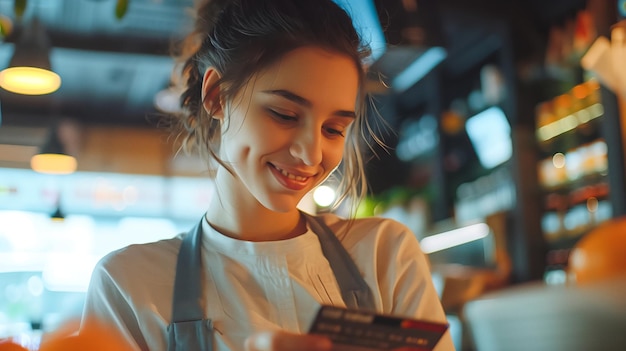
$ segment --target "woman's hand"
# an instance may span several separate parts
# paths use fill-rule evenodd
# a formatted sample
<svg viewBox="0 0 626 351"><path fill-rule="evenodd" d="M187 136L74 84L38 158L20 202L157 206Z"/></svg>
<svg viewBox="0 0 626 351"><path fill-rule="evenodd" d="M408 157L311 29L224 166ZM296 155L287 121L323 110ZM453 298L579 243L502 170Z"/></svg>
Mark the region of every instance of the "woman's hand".
<svg viewBox="0 0 626 351"><path fill-rule="evenodd" d="M319 335L295 334L282 331L274 331L270 332L262 332L256 333L247 338L245 342L245 350L248 351L329 351L332 349L332 342L327 338Z"/></svg>

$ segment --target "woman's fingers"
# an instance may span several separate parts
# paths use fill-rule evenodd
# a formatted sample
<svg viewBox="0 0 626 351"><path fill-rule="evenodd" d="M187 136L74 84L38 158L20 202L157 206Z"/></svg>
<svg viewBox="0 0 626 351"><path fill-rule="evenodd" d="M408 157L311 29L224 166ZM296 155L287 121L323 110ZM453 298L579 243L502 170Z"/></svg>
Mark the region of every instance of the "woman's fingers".
<svg viewBox="0 0 626 351"><path fill-rule="evenodd" d="M327 351L332 350L332 342L327 338L316 335L302 335L278 331L272 332L262 332L254 334L246 339L245 346L246 351Z"/></svg>

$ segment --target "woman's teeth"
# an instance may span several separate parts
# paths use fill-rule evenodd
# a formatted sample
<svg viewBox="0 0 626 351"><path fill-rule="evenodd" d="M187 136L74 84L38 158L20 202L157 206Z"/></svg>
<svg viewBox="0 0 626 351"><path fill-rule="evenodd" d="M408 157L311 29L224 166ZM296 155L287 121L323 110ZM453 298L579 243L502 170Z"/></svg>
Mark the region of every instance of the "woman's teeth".
<svg viewBox="0 0 626 351"><path fill-rule="evenodd" d="M308 179L308 177L305 177L294 175L283 170L277 167L275 168L284 176L292 180L300 181L304 181Z"/></svg>

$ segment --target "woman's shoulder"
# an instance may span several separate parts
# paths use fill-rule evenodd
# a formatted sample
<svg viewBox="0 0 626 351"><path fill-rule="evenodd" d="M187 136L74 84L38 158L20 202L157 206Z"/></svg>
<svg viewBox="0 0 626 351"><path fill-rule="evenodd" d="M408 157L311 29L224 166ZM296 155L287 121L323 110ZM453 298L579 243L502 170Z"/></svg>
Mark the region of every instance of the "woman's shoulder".
<svg viewBox="0 0 626 351"><path fill-rule="evenodd" d="M423 255L419 242L415 234L403 223L395 219L383 217L367 217L352 219L345 218L332 214L317 215L332 230L341 243L356 261L366 265L375 257L379 257L386 262L409 262Z"/></svg>
<svg viewBox="0 0 626 351"><path fill-rule="evenodd" d="M350 246L353 244L382 240L384 242L412 241L417 242L417 239L413 232L404 224L394 219L374 216L373 217L351 218L342 217L336 214L328 213L317 215L335 234L345 246Z"/></svg>
<svg viewBox="0 0 626 351"><path fill-rule="evenodd" d="M178 251L182 242L180 235L172 238L148 243L134 244L113 251L102 257L96 265L92 273L85 310L89 314L99 318L121 318L127 321L136 318L130 314L141 314L142 318L147 318L148 322L152 323L152 314L168 315L171 305Z"/></svg>
<svg viewBox="0 0 626 351"><path fill-rule="evenodd" d="M404 224L392 218L380 217L376 216L355 218L346 218L333 213L323 213L315 216L321 219L324 223L332 229L335 228L339 229L344 228L350 228L350 231L359 230L362 232L374 232L383 231L389 234L394 234L407 233L411 234L411 230Z"/></svg>
<svg viewBox="0 0 626 351"><path fill-rule="evenodd" d="M182 239L181 234L174 237L153 242L134 244L112 251L102 257L97 264L96 268L106 272L110 275L130 276L134 273L143 274L150 274L150 272L158 272L171 266L175 269L175 265L178 252Z"/></svg>

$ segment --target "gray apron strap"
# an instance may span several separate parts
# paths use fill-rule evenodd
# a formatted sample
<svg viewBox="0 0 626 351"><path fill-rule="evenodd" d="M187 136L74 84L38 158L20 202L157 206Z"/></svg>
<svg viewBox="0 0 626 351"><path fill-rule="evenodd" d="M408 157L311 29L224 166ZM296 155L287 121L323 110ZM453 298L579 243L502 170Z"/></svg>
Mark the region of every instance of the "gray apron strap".
<svg viewBox="0 0 626 351"><path fill-rule="evenodd" d="M302 212L314 233L318 235L322 250L324 255L328 261L339 285L343 300L349 308L354 308L375 310L375 306L373 296L369 287L363 278L352 258L332 231L322 220L314 216Z"/></svg>
<svg viewBox="0 0 626 351"><path fill-rule="evenodd" d="M185 351L189 350L213 351L213 329L212 320L204 318L204 311L201 304L202 293L201 254L202 235L201 222L186 234L182 241L178 255L177 262L173 296L172 322L168 327L168 351Z"/></svg>
<svg viewBox="0 0 626 351"><path fill-rule="evenodd" d="M202 271L201 256L202 234L201 228L202 221L184 236L178 255L174 288L172 314L172 322L168 327L169 338L168 351L213 351L213 328L212 319L204 319L204 310L201 304L202 296ZM375 305L371 291L348 253L334 234L320 219L302 212L313 232L319 237L323 253L329 262L340 288L343 300L349 308L357 308L375 310Z"/></svg>

